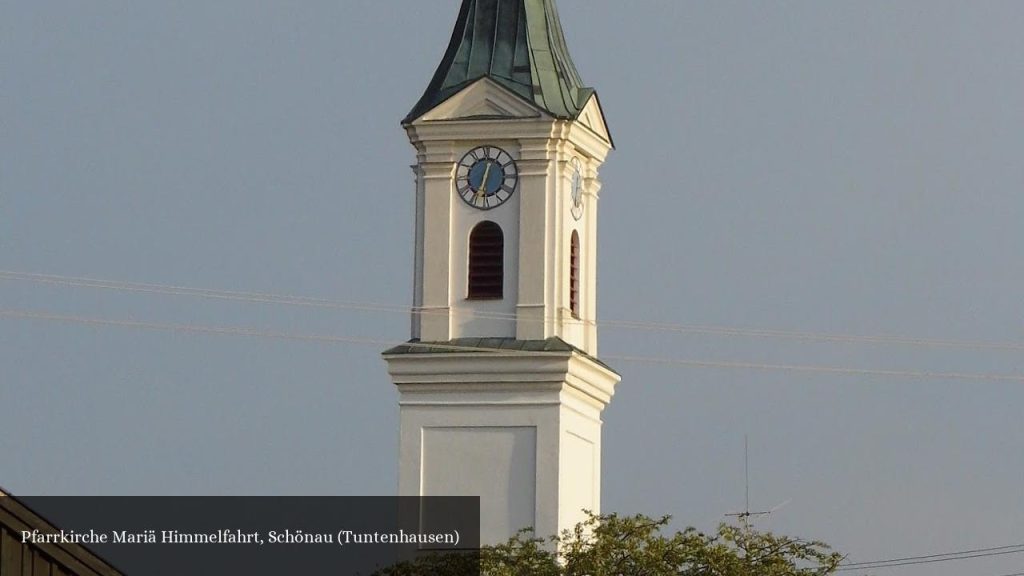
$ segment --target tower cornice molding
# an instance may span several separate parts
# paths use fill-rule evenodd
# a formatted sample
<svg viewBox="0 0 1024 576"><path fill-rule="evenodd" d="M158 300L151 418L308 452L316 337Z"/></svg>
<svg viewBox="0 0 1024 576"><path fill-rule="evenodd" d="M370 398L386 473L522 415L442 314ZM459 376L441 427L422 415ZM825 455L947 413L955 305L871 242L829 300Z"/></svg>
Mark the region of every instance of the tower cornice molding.
<svg viewBox="0 0 1024 576"><path fill-rule="evenodd" d="M441 160L437 161L420 163L420 172L425 179L432 180L439 179L450 180L454 172L454 160Z"/></svg>
<svg viewBox="0 0 1024 576"><path fill-rule="evenodd" d="M520 169L520 173L522 177L539 177L544 178L548 176L549 169L551 164L555 159L551 157L535 158L523 158L522 156L518 162ZM528 155L524 152L522 152L523 156Z"/></svg>
<svg viewBox="0 0 1024 576"><path fill-rule="evenodd" d="M419 124L406 127L411 143L428 161L455 160L455 148L459 143L490 142L517 142L522 152L542 150L547 153L569 152L568 144L574 150L603 164L612 149L611 144L592 130L578 122L554 120L532 120L520 121L498 120L449 121Z"/></svg>
<svg viewBox="0 0 1024 576"><path fill-rule="evenodd" d="M611 401L615 388L621 377L609 368L595 360L578 352L495 352L404 353L384 356L392 379L402 393L452 393L463 394L471 392L506 394L533 394L546 391L572 394L584 400L600 411Z"/></svg>
<svg viewBox="0 0 1024 576"><path fill-rule="evenodd" d="M488 120L450 120L419 123L405 127L410 140L414 144L442 141L453 142L463 141L500 140L518 141L528 139L553 139L556 134L553 129L556 121L548 119L490 119Z"/></svg>

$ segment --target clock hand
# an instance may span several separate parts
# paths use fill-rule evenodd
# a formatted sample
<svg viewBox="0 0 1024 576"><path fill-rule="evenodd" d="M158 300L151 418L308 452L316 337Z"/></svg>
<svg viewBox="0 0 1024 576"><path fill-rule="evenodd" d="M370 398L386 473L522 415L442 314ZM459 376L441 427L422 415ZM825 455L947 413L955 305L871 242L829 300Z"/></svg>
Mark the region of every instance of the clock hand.
<svg viewBox="0 0 1024 576"><path fill-rule="evenodd" d="M482 180L481 185L478 191L478 196L482 197L487 194L487 186L489 178L489 173L493 164L488 161L485 170Z"/></svg>

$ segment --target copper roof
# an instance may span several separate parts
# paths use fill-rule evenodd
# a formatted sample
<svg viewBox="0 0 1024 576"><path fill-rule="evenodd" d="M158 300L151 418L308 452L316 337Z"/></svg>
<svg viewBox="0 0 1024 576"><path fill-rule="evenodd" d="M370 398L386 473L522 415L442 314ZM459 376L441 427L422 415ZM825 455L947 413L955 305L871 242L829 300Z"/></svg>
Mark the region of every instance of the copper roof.
<svg viewBox="0 0 1024 576"><path fill-rule="evenodd" d="M554 0L463 0L462 5L449 46L425 93L402 123L409 124L477 80L487 77L558 118L576 119L594 91L585 87L569 53Z"/></svg>

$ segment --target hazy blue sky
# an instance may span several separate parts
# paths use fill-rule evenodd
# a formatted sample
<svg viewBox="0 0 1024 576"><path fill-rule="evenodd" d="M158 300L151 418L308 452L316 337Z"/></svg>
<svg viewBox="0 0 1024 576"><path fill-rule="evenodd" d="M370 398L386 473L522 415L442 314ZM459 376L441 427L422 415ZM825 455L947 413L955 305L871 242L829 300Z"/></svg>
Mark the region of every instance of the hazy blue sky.
<svg viewBox="0 0 1024 576"><path fill-rule="evenodd" d="M919 339L1016 343L1016 348L890 344L602 328L602 355L995 375L1024 375L1024 194L1024 3L1009 1L560 1L571 50L585 80L599 90L618 148L603 170L599 319ZM186 2L0 0L0 270L273 293L402 306L410 302L414 156L398 122L419 98L447 44L459 0L190 1ZM858 561L1024 543L1024 382L708 368L610 360L624 378L605 417L604 509L674 515L678 524L708 529L743 505L743 435L750 434L752 509L792 501L760 526L829 542ZM0 484L18 494L392 494L397 487L397 399L376 346L152 331L0 317ZM46 285L0 278L0 308L109 319L236 327L396 341L409 337L404 313L282 306ZM1023 554L878 572L916 576L995 576L1021 570Z"/></svg>

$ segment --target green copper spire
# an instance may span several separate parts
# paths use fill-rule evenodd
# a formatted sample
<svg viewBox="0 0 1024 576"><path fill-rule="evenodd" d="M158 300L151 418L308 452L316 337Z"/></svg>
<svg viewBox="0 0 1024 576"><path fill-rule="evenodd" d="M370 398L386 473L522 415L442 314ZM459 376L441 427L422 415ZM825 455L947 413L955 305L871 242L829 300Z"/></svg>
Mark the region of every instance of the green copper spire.
<svg viewBox="0 0 1024 576"><path fill-rule="evenodd" d="M486 76L558 118L576 118L594 91L585 87L569 54L554 0L463 0L450 44L442 61L423 96L403 122L408 124L443 102L476 80Z"/></svg>

